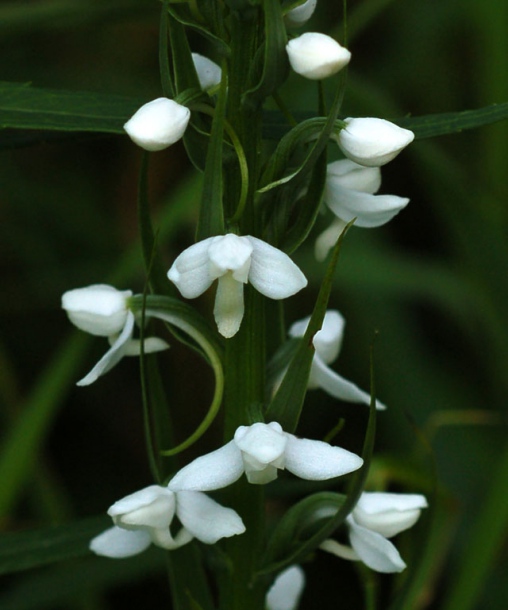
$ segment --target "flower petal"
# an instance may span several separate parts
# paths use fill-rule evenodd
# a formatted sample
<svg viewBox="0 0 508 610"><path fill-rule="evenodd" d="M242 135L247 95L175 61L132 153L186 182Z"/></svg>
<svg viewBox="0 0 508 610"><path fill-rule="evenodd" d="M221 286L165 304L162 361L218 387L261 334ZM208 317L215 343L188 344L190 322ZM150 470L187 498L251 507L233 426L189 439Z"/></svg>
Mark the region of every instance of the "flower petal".
<svg viewBox="0 0 508 610"><path fill-rule="evenodd" d="M324 480L344 475L354 471L362 466L363 460L357 455L344 449L332 446L327 443L318 440L300 439L286 432L288 439L285 453L287 470L304 479L313 480Z"/></svg>
<svg viewBox="0 0 508 610"><path fill-rule="evenodd" d="M344 331L345 321L342 315L336 310L327 310L325 314L321 328L314 336L313 340L313 344L317 353L323 362L328 364L334 361L338 356L341 347ZM289 332L290 337L303 337L310 321L310 316L296 322L290 327Z"/></svg>
<svg viewBox="0 0 508 610"><path fill-rule="evenodd" d="M338 374L324 363L321 359L318 354L315 354L312 364L309 380L309 387L319 387L333 397L347 402L360 403L370 406L370 395L359 388L353 383L347 380ZM381 410L387 409L384 404L376 399L376 409Z"/></svg>
<svg viewBox="0 0 508 610"><path fill-rule="evenodd" d="M296 264L283 252L261 240L247 236L253 247L249 277L249 282L263 295L276 300L286 298L303 289L307 284L307 280Z"/></svg>
<svg viewBox="0 0 508 610"><path fill-rule="evenodd" d="M168 98L161 97L145 104L137 110L135 114L124 124L123 128L134 142L145 150L152 151L157 151L165 149L180 139L183 135L190 119L190 113L189 109Z"/></svg>
<svg viewBox="0 0 508 610"><path fill-rule="evenodd" d="M212 237L201 241L191 246L185 250L176 258L167 274L169 279L175 284L182 295L186 298L196 298L208 289L212 283L214 278L210 274L210 266L208 250L214 238Z"/></svg>
<svg viewBox="0 0 508 610"><path fill-rule="evenodd" d="M244 285L235 279L230 271L218 278L218 283L214 307L214 317L220 334L226 338L231 338L238 332L244 315Z"/></svg>
<svg viewBox="0 0 508 610"><path fill-rule="evenodd" d="M149 547L151 542L148 532L139 530L133 531L126 530L115 526L109 529L92 539L89 546L90 550L98 555L114 558L123 558L132 556L141 553Z"/></svg>
<svg viewBox="0 0 508 610"><path fill-rule="evenodd" d="M127 298L133 295L131 290L120 291L109 285L98 284L65 292L62 296L62 306L72 323L80 329L97 336L109 336L120 332L124 326L127 315Z"/></svg>
<svg viewBox="0 0 508 610"><path fill-rule="evenodd" d="M220 277L231 270L234 279L243 283L247 283L251 260L251 256L253 247L248 238L229 233L229 234L213 237L208 252L210 264L210 274L212 278L216 278Z"/></svg>
<svg viewBox="0 0 508 610"><path fill-rule="evenodd" d="M201 492L191 491L178 491L177 496L177 515L184 527L196 538L207 544L213 544L222 538L245 533L245 527L241 518L233 509L222 506Z"/></svg>
<svg viewBox="0 0 508 610"><path fill-rule="evenodd" d="M351 58L351 53L331 37L321 33L312 32L308 32L290 40L286 46L289 61L292 68L295 72L307 78L314 80L318 80L326 78L336 73L345 67L349 62Z"/></svg>
<svg viewBox="0 0 508 610"><path fill-rule="evenodd" d="M360 525L373 530L388 538L393 536L413 526L419 518L422 509L428 506L425 496L418 494L404 494L380 492L363 492L353 512L355 521Z"/></svg>
<svg viewBox="0 0 508 610"><path fill-rule="evenodd" d="M324 261L329 252L335 245L337 241L347 224L341 218L334 218L334 219L330 226L317 237L315 245L315 257L318 262Z"/></svg>
<svg viewBox="0 0 508 610"><path fill-rule="evenodd" d="M356 552L351 547L342 544L332 539L325 539L319 546L320 549L330 553L338 557L349 560L354 561L360 560L360 558Z"/></svg>
<svg viewBox="0 0 508 610"><path fill-rule="evenodd" d="M333 194L334 187L337 186L348 189L373 194L377 192L381 185L381 171L379 167L367 167L360 165L349 159L341 159L327 164L326 187L328 194Z"/></svg>
<svg viewBox="0 0 508 610"><path fill-rule="evenodd" d="M161 338L155 337L146 337L144 340L144 354L153 353L163 351L169 348L169 344ZM141 350L140 339L131 339L128 343L126 347L125 354L127 356L139 356Z"/></svg>
<svg viewBox="0 0 508 610"><path fill-rule="evenodd" d="M315 9L317 4L317 0L307 0L300 5L290 10L284 17L285 24L289 27L299 27L309 20L313 13Z"/></svg>
<svg viewBox="0 0 508 610"><path fill-rule="evenodd" d="M346 223L356 217L355 226L365 228L372 228L382 226L388 222L409 203L409 199L392 195L374 195L353 190L337 185L333 185L333 190L327 186L325 197L325 202L330 209L335 215Z"/></svg>
<svg viewBox="0 0 508 610"><path fill-rule="evenodd" d="M362 561L369 567L377 572L386 573L400 572L405 569L406 565L396 548L390 541L380 534L358 525L351 519L349 523L350 530L349 534L351 545Z"/></svg>
<svg viewBox="0 0 508 610"><path fill-rule="evenodd" d="M166 488L158 485L152 485L127 496L116 502L108 509L108 515L112 517L116 525L123 526L129 529L141 527L160 528L158 529L168 528L173 518L175 510L175 494Z"/></svg>
<svg viewBox="0 0 508 610"><path fill-rule="evenodd" d="M212 452L197 458L179 471L175 475L168 485L169 489L173 491L189 490L194 491L208 491L222 488L231 484L241 477L244 471L241 453L233 440L222 447Z"/></svg>
<svg viewBox="0 0 508 610"><path fill-rule="evenodd" d="M194 64L201 88L207 90L220 84L222 76L222 70L217 64L208 58L197 53L192 53L192 59Z"/></svg>
<svg viewBox="0 0 508 610"><path fill-rule="evenodd" d="M266 605L268 610L296 610L305 585L305 575L303 570L300 566L294 565L281 572L277 577L268 591L266 598Z"/></svg>
<svg viewBox="0 0 508 610"><path fill-rule="evenodd" d="M125 325L117 339L111 347L84 378L77 382L77 386L85 386L90 384L97 380L100 376L106 373L118 363L125 354L127 350L129 341L132 335L134 328L135 318L133 313L128 311Z"/></svg>
<svg viewBox="0 0 508 610"><path fill-rule="evenodd" d="M344 120L346 127L339 132L338 143L345 156L359 164L370 167L384 165L390 161L414 139L414 133L409 130L400 127L384 119L368 117L362 118L348 118Z"/></svg>

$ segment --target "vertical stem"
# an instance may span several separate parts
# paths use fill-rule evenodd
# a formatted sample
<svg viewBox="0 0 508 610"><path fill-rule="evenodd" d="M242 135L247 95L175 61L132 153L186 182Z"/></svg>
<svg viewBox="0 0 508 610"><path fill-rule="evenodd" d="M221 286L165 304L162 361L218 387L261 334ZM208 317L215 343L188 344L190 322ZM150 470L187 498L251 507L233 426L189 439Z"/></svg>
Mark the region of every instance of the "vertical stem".
<svg viewBox="0 0 508 610"><path fill-rule="evenodd" d="M239 332L226 342L225 367L225 386L224 409L225 413L224 438L226 442L231 440L238 426L251 424L252 406L262 404L264 397L266 356L265 339L265 299L250 286L245 285L245 314ZM229 71L228 120L236 133L245 151L250 180L244 212L238 220L238 227L242 235L259 234L259 222L254 213L254 196L258 173L258 160L261 138L261 128L260 113L242 106L242 96L249 87L249 72L258 43L259 9L253 8L245 12L231 12L231 54ZM225 541L225 548L230 560L230 569L221 583L220 590L220 610L258 610L264 606L264 589L253 581L257 558L264 540L264 486L250 484L243 478L226 491L228 504L234 507L244 520L246 531L242 536L234 537ZM226 217L231 217L237 206L241 190L241 177L239 171L224 171L224 206Z"/></svg>

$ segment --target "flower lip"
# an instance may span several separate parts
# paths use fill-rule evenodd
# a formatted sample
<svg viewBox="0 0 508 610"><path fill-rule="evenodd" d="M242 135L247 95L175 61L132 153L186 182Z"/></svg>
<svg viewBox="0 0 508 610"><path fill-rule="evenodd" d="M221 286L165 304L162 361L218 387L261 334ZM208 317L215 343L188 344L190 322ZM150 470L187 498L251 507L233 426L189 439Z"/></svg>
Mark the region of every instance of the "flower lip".
<svg viewBox="0 0 508 610"><path fill-rule="evenodd" d="M98 284L76 289L65 292L62 297L62 307L66 312L71 322L81 330L97 336L111 336L121 331L125 324L128 313L127 300L132 294L131 290L120 291L109 285Z"/></svg>
<svg viewBox="0 0 508 610"><path fill-rule="evenodd" d="M414 140L414 133L384 119L370 117L360 118L350 118L344 120L345 126L338 134L338 144L345 156L359 164L370 167L383 165L389 162Z"/></svg>
<svg viewBox="0 0 508 610"><path fill-rule="evenodd" d="M177 142L183 135L190 119L190 112L188 108L170 99L161 97L145 104L137 110L135 114L124 124L123 128L134 142L142 148L148 151L160 151Z"/></svg>

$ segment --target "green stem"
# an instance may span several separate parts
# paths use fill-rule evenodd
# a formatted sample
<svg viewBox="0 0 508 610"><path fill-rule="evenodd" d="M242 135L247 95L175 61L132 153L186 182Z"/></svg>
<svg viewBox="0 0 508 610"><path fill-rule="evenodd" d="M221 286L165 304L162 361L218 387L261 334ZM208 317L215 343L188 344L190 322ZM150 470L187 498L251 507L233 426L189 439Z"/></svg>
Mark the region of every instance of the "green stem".
<svg viewBox="0 0 508 610"><path fill-rule="evenodd" d="M249 71L258 43L259 14L257 9L251 9L248 14L231 13L231 45L228 111L227 118L244 151L249 180L246 192L244 175L240 172L225 172L224 206L226 218L238 220L241 234L260 235L259 219L254 212L254 196L259 172L258 161L261 144L261 113L242 103L242 96L249 88ZM238 426L253 423L253 413L264 400L266 355L265 338L265 299L248 284L245 288L245 313L239 333L226 341L224 411L225 415L224 430L224 442L231 440ZM234 537L225 541L224 547L229 558L229 570L220 579L220 610L258 610L263 607L265 592L262 585L253 580L261 547L264 542L264 487L250 484L243 478L225 491L225 504L231 506L241 515L247 530L242 536ZM240 208L237 204L239 200L244 202Z"/></svg>

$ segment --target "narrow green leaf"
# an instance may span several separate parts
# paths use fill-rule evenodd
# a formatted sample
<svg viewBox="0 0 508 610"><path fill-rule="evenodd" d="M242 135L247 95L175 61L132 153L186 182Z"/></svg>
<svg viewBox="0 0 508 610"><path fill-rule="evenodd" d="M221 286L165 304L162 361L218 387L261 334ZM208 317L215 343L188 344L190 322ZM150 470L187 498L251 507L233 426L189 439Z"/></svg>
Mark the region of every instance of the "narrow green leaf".
<svg viewBox="0 0 508 610"><path fill-rule="evenodd" d="M258 84L244 94L242 102L254 108L259 107L267 97L279 87L286 80L289 73L289 64L285 48L287 41L286 28L284 23L279 0L263 0L264 22L264 31L265 35L264 42L262 75Z"/></svg>
<svg viewBox="0 0 508 610"><path fill-rule="evenodd" d="M175 19L170 11L168 20L169 36L172 54L173 66L176 94L178 94L189 89L195 89L200 90L199 82L193 61L185 29L180 22Z"/></svg>
<svg viewBox="0 0 508 610"><path fill-rule="evenodd" d="M90 553L88 546L91 539L111 525L110 517L104 516L85 519L74 523L59 526L47 527L31 531L2 534L0 538L0 574L12 573L48 564L86 555Z"/></svg>
<svg viewBox="0 0 508 610"><path fill-rule="evenodd" d="M221 235L225 233L224 220L223 195L223 147L224 127L227 98L227 72L225 62L223 62L222 71L222 78L216 107L213 118L212 127L207 153L204 175L204 179L198 224L195 238L199 241L215 235Z"/></svg>
<svg viewBox="0 0 508 610"><path fill-rule="evenodd" d="M171 73L169 59L169 43L168 4L165 0L163 0L161 8L160 26L159 33L159 66L162 91L167 98L174 98L175 96L173 85L171 79Z"/></svg>
<svg viewBox="0 0 508 610"><path fill-rule="evenodd" d="M41 375L34 391L20 410L21 414L17 421L4 441L0 454L0 515L5 516L9 511L17 494L25 483L26 475L37 455L55 413L64 400L67 390L78 377L78 372L83 361L85 350L90 344L92 337L81 334L75 336L51 359Z"/></svg>
<svg viewBox="0 0 508 610"><path fill-rule="evenodd" d="M508 102L490 105L479 109L456 112L393 119L395 123L414 132L417 139L436 137L460 132L464 130L477 128L494 123L499 121L508 119Z"/></svg>
<svg viewBox="0 0 508 610"><path fill-rule="evenodd" d="M314 336L320 329L323 321L331 291L335 269L338 261L340 251L345 234L354 221L347 225L337 241L327 268L326 274L320 289L312 315L307 329L275 395L267 408L266 421L278 421L286 432L294 432L298 423L306 393L309 374L315 350L312 341Z"/></svg>
<svg viewBox="0 0 508 610"><path fill-rule="evenodd" d="M326 179L327 167L327 159L326 152L322 152L320 156L313 168L310 181L306 193L299 199L297 199L294 209L293 216L297 220L288 228L280 248L289 254L295 251L305 240L308 236L314 224L320 208Z"/></svg>
<svg viewBox="0 0 508 610"><path fill-rule="evenodd" d="M132 98L114 95L34 88L27 84L0 82L0 128L18 128L69 131L88 131L124 134L123 125L146 100L141 98Z"/></svg>
<svg viewBox="0 0 508 610"><path fill-rule="evenodd" d="M216 335L205 321L193 308L182 302L172 298L155 295L147 295L145 317L153 317L164 321L190 336L201 348L215 375L215 390L209 410L205 417L194 433L178 446L161 453L166 456L175 455L195 443L206 431L213 422L221 406L224 387L223 356L223 348ZM132 311L141 313L144 303L143 295L137 295L129 299L129 305Z"/></svg>
<svg viewBox="0 0 508 610"><path fill-rule="evenodd" d="M88 600L90 595L99 594L105 589L115 586L121 588L162 573L164 569L164 553L159 549L152 548L140 555L120 560L112 560L107 558L89 557L76 561L69 561L24 575L16 580L12 587L1 593L0 604L2 610L48 610L78 608L95 606L78 604L77 601ZM175 606L175 610L188 610L188 606Z"/></svg>
<svg viewBox="0 0 508 610"><path fill-rule="evenodd" d="M346 499L344 495L328 491L316 493L308 496L294 505L286 512L274 531L267 545L263 564L268 565L282 561L289 561L302 545L309 537L309 533L313 533L321 525L323 518L327 520L338 511Z"/></svg>
<svg viewBox="0 0 508 610"><path fill-rule="evenodd" d="M214 34L201 23L198 22L191 12L186 3L180 3L178 7L173 4L169 6L169 12L172 17L182 25L198 33L209 41L213 45L217 52L222 57L227 57L230 53L230 49L224 40Z"/></svg>
<svg viewBox="0 0 508 610"><path fill-rule="evenodd" d="M272 553L281 552L284 546L288 544L288 534L297 526L301 534L300 543L287 554L284 558L273 561L269 554L266 558L266 564L258 571L258 577L279 571L291 565L300 563L339 527L355 506L364 488L372 457L374 445L376 426L376 404L372 356L371 358L371 398L367 428L362 452L363 466L353 474L349 486L347 496L334 499L328 506L333 507L333 502L336 502L336 511L334 515L329 517L317 530L305 530L309 523L309 513L308 509L311 504L310 497L302 501L294 508L294 512L288 511L290 517L274 541ZM326 500L325 496L317 495ZM304 503L309 500L309 505Z"/></svg>
<svg viewBox="0 0 508 610"><path fill-rule="evenodd" d="M174 293L168 280L165 268L159 255L156 246L150 213L148 198L148 185L149 153L143 150L138 185L138 221L143 259L148 281L152 292L162 295L170 295Z"/></svg>

